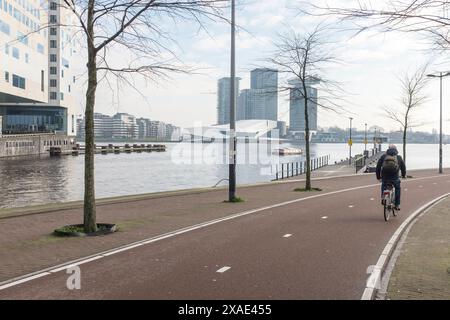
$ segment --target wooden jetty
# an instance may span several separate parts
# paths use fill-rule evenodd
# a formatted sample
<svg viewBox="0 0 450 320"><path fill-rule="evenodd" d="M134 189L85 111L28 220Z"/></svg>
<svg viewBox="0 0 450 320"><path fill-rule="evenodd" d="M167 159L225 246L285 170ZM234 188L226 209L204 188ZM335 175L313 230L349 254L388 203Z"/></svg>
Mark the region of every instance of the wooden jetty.
<svg viewBox="0 0 450 320"><path fill-rule="evenodd" d="M166 146L159 144L126 144L122 146L113 145L112 143L107 145L103 145L101 146L95 145L94 154L108 154L131 153L154 152L166 152ZM48 150L51 156L70 155L76 155L85 154L85 147L77 146L70 149L64 150L60 147L52 147Z"/></svg>

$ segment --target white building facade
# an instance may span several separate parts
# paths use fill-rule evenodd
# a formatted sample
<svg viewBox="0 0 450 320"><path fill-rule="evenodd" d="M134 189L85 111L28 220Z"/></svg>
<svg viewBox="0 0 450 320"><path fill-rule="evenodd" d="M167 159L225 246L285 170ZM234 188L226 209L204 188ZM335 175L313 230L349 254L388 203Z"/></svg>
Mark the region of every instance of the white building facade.
<svg viewBox="0 0 450 320"><path fill-rule="evenodd" d="M51 133L63 134L72 137L76 135L76 103L71 94L75 80L70 61L75 52L74 47L73 31L69 26L75 25L75 17L60 4L64 1L58 0L43 1L39 0L0 0L0 115L2 119L2 134Z"/></svg>

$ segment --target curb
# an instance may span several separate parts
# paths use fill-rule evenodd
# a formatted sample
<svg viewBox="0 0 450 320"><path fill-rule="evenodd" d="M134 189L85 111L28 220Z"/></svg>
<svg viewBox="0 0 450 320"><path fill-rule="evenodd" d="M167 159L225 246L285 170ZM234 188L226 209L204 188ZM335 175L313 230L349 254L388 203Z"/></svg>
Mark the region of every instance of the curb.
<svg viewBox="0 0 450 320"><path fill-rule="evenodd" d="M96 206L100 206L146 200L188 195L202 194L210 192L227 190L227 186L223 186L219 187L210 187L186 189L149 193L103 198L96 199ZM40 214L50 213L58 211L77 209L83 208L83 199L74 201L52 204L21 207L6 209L0 209L0 220L10 218ZM279 184L295 183L305 181L305 179L291 179L293 180L274 181L239 185L238 188L245 188L269 186ZM343 175L337 176L312 178L312 181L317 181L331 179L345 178L357 176L355 173L350 175Z"/></svg>
<svg viewBox="0 0 450 320"><path fill-rule="evenodd" d="M399 227L394 234L390 239L382 252L367 281L365 289L361 298L361 300L373 300L379 288L378 284L381 284L382 277L386 270L386 268L396 248L401 237L408 227L415 222L416 218L421 214L434 206L442 200L450 196L450 193L447 193L432 200L421 207L412 213Z"/></svg>

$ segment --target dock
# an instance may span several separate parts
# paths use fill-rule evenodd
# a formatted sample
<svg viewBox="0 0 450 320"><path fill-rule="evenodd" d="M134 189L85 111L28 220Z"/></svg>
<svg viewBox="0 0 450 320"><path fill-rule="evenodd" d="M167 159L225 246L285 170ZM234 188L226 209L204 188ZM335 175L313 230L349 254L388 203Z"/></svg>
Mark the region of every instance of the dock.
<svg viewBox="0 0 450 320"><path fill-rule="evenodd" d="M166 145L156 144L126 144L122 146L113 145L112 143L107 145L103 145L101 146L95 145L94 154L110 154L131 153L154 152L166 152ZM77 145L77 146L72 148L72 150L64 150L59 147L52 147L48 150L51 156L70 155L78 156L86 153L86 150L84 146Z"/></svg>

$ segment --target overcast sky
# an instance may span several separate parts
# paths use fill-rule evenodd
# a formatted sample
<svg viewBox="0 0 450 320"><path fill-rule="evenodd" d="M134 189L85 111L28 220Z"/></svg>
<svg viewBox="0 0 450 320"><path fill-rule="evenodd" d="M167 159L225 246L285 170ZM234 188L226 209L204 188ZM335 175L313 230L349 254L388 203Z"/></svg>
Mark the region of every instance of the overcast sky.
<svg viewBox="0 0 450 320"><path fill-rule="evenodd" d="M229 26L223 23L207 23L208 34L191 23L182 23L170 29L178 43L177 56L187 65L201 69L195 74L185 75L173 74L171 79L145 83L137 80L136 85L146 97L145 99L129 88L122 89L119 94L113 92L105 82L100 87L97 99L96 112L111 114L118 112L127 112L135 115L163 121L184 127L192 127L196 121L207 125L216 123L217 92L217 80L221 77L229 76L230 39ZM389 129L399 129L398 125L385 117L382 111L383 106L398 106L400 97L399 75L408 70L412 71L426 61L431 60L434 64L429 71L441 71L450 69L438 56L433 56L423 38L412 34L366 32L354 37L352 32L330 31L329 38L336 42L337 54L342 63L329 69L326 76L331 79L341 82L347 94L345 98L349 102L346 106L353 114L353 125L363 130L365 122L370 126L376 125ZM253 67L263 66L272 67L263 61L273 53L273 42L277 40L277 35L287 30L292 29L300 33L313 27L323 19L302 16L294 7L301 5L301 1L289 0L238 0L237 22L240 27L237 37L237 76L242 77L241 88L249 88L249 72ZM430 131L434 128L438 128L439 84L437 79L430 83L427 92L431 98L414 116L425 124L415 130ZM335 114L319 109L318 123L321 128L336 125L345 128L349 125L348 114ZM444 120L450 119L450 80L444 80ZM285 97L279 96L279 119L288 121L288 103ZM84 93L79 92L79 113L83 113ZM354 0L336 0L333 4L352 4ZM445 121L443 130L450 134L450 130L445 130L450 122Z"/></svg>

